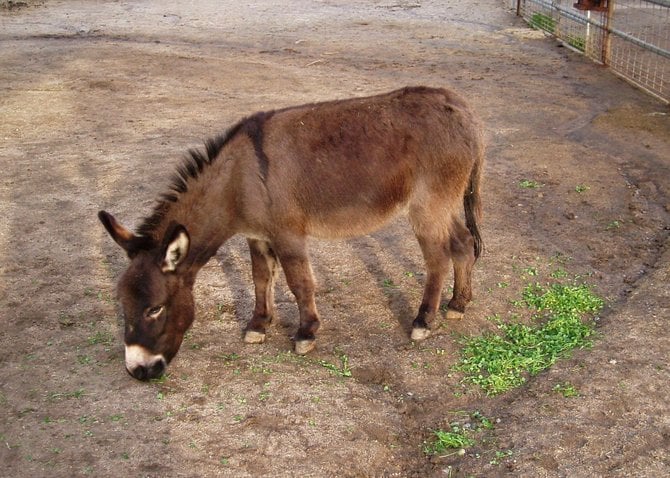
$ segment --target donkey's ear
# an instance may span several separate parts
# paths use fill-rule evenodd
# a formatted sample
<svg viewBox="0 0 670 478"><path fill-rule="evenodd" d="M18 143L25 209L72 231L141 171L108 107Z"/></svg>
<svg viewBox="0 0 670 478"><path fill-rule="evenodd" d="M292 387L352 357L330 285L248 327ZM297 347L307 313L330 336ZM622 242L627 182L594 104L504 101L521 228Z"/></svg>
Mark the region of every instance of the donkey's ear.
<svg viewBox="0 0 670 478"><path fill-rule="evenodd" d="M168 232L163 243L163 258L161 268L163 272L173 272L186 256L188 252L190 244L190 237L185 227L177 224L167 230Z"/></svg>
<svg viewBox="0 0 670 478"><path fill-rule="evenodd" d="M99 219L114 241L118 244L129 254L131 250L131 246L136 239L136 236L130 231L117 222L115 218L110 214L101 210L98 214Z"/></svg>

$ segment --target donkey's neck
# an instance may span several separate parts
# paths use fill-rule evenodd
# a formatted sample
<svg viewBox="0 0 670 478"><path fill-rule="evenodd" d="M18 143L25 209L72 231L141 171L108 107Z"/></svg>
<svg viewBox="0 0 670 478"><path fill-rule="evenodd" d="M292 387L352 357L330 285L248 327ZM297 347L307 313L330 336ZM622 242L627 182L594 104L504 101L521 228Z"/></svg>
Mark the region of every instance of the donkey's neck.
<svg viewBox="0 0 670 478"><path fill-rule="evenodd" d="M234 234L232 225L234 198L228 188L216 183L223 181L219 178L213 178L209 181L200 181L183 194L173 206L175 212L173 220L187 228L191 240L189 259L196 267L200 268L215 254L222 244Z"/></svg>
<svg viewBox="0 0 670 478"><path fill-rule="evenodd" d="M157 244L161 243L171 224L177 223L185 227L189 235L190 243L189 252L186 259L196 270L203 266L217 251L222 244L235 233L232 226L235 206L235 194L230 185L227 160L221 158L204 166L199 172L191 177L183 178L178 189L173 186L173 192L165 195L156 207L152 216L146 219L143 225L137 230L140 234L152 237Z"/></svg>

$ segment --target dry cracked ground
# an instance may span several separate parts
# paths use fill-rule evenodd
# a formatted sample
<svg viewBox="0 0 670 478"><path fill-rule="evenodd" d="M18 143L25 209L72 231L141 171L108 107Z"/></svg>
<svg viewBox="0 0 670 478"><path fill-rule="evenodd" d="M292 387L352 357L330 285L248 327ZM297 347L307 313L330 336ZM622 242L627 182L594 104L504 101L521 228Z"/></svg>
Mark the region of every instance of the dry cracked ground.
<svg viewBox="0 0 670 478"><path fill-rule="evenodd" d="M501 1L298 1L283 5L271 1L127 2L48 1L0 2L0 332L0 453L3 476L176 476L389 476L660 477L670 467L670 431L667 320L670 308L670 219L670 122L668 107L523 24ZM253 307L249 259L243 238L233 238L203 270L196 283L197 319L165 379L141 384L123 370L122 321L115 302L115 283L127 260L97 222L96 211L107 208L129 226L141 222L185 152L252 112L308 102L377 93L410 84L449 85L468 97L486 124L489 148L484 191L486 252L475 268L476 299L463 321L437 320L431 339L413 345L407 335L425 280L419 248L403 218L370 236L340 242L312 241L311 249L323 322L316 351L303 359L292 354L290 337L297 325L296 305L283 280L277 285L278 318L263 346L244 345L240 335ZM547 281L558 265L567 275L583 277L608 304L598 316L598 338L591 349L579 350L513 391L492 398L466 383L454 368L461 347L459 338L496 330L492 316L507 316L526 284ZM424 442L462 415L487 417L495 425L464 452L425 455ZM574 398L555 392L555 386L569 383L579 394Z"/></svg>

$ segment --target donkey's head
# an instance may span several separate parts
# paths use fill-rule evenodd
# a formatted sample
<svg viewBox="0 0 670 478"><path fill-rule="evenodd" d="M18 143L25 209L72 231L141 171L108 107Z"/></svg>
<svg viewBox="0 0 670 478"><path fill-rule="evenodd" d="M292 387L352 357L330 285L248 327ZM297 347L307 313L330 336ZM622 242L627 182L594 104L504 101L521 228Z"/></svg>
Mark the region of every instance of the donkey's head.
<svg viewBox="0 0 670 478"><path fill-rule="evenodd" d="M123 311L125 323L124 341L125 345L125 363L127 371L138 380L146 380L160 376L179 349L185 333L194 320L194 305L192 291L194 275L188 268L185 259L188 253L190 242L189 234L183 226L173 222L167 229L162 240L158 241L145 237L136 235L118 223L111 214L100 211L99 218L113 239L126 251L131 262L118 284L118 295Z"/></svg>

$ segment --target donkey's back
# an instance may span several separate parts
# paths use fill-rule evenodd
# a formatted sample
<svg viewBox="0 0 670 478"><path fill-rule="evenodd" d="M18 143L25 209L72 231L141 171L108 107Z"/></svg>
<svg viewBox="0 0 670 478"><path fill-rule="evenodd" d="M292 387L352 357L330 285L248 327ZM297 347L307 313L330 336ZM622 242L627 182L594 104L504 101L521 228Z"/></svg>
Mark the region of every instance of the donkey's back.
<svg viewBox="0 0 670 478"><path fill-rule="evenodd" d="M308 234L323 237L344 237L360 235L378 228L399 210L437 208L431 215L438 216L438 210L448 208L452 214L459 208L473 169L478 168L483 156L481 128L476 117L459 96L445 89L414 87L376 96L308 105L257 115L246 120L252 123L250 140L257 146L254 160L258 163L264 188L271 200L268 220L282 228L288 227L300 216L299 226Z"/></svg>

